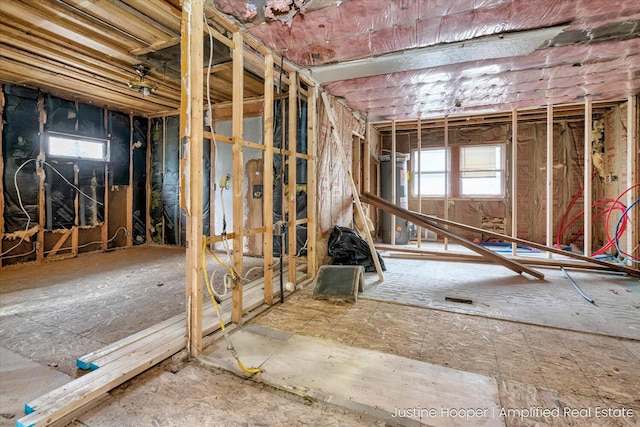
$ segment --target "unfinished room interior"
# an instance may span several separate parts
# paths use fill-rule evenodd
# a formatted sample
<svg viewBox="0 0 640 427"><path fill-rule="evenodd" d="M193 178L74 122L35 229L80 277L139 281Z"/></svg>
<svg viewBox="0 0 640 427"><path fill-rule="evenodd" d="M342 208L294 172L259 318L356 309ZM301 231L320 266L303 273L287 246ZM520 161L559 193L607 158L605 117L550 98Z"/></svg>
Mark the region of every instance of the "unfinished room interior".
<svg viewBox="0 0 640 427"><path fill-rule="evenodd" d="M6 0L0 2L0 426L234 426L238 425L407 426L640 426L640 141L640 1L627 0Z"/></svg>

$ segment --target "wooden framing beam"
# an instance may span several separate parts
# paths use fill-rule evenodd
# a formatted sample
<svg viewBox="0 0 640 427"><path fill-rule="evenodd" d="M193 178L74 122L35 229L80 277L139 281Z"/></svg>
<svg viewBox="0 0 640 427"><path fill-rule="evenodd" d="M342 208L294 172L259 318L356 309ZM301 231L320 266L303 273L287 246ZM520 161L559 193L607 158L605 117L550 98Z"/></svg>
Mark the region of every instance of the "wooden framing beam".
<svg viewBox="0 0 640 427"><path fill-rule="evenodd" d="M343 143L338 132L336 119L326 93L322 92L321 94L325 108L332 130L333 137L338 148L337 150L341 159L344 170L351 187L356 208L359 216L364 219L365 218L364 213L357 188L351 174L350 168L344 150ZM384 280L384 278L373 240L368 227L364 227L365 231L365 237L373 259L380 283Z"/></svg>
<svg viewBox="0 0 640 427"><path fill-rule="evenodd" d="M233 230L235 237L233 244L233 266L237 274L242 275L243 265L243 245L244 241L243 224L243 155L242 146L240 142L243 138L243 86L244 76L243 53L243 34L237 30L233 35L233 83L232 116L233 160L233 172L232 176L234 197L233 202ZM242 303L243 293L242 284L239 280L234 283L232 291L232 322L236 324L242 323Z"/></svg>
<svg viewBox="0 0 640 427"><path fill-rule="evenodd" d="M481 234L512 243L527 245L538 250L551 252L606 267L609 269L629 274L635 277L640 277L640 270L630 268L593 258L587 257L583 255L558 249L522 239L512 237L491 231L444 219L429 215L411 212L419 217L440 225L447 225L467 231ZM366 194L362 196L376 198L378 197L370 194Z"/></svg>
<svg viewBox="0 0 640 427"><path fill-rule="evenodd" d="M592 123L592 99L588 97L585 99L584 130L584 216L584 231L583 235L584 245L584 255L588 257L591 256L592 248L592 174L593 167L592 158L592 139L591 135Z"/></svg>
<svg viewBox="0 0 640 427"><path fill-rule="evenodd" d="M287 206L288 218L288 258L289 268L288 281L295 284L297 245L297 230L296 221L297 217L296 194L296 183L297 159L296 155L297 149L297 127L298 105L298 86L297 71L289 75L293 84L289 86L288 107L288 147L290 154L288 157L288 182L287 186L288 200Z"/></svg>
<svg viewBox="0 0 640 427"><path fill-rule="evenodd" d="M495 252L476 244L461 236L457 235L441 226L422 217L422 215L401 208L390 203L386 200L368 193L362 195L362 199L367 203L371 204L379 208L395 214L415 224L418 224L430 230L448 237L456 241L463 246L494 262L503 266L519 274L526 273L540 280L544 278L543 274L535 270L526 267Z"/></svg>
<svg viewBox="0 0 640 427"><path fill-rule="evenodd" d="M547 135L546 142L546 242L547 246L553 246L553 186L553 157L554 149L553 126L553 105L548 103L547 108L546 131ZM552 254L548 252L548 257L551 258Z"/></svg>
<svg viewBox="0 0 640 427"><path fill-rule="evenodd" d="M145 224L145 243L151 242L151 161L151 144L152 146L151 135L152 131L151 127L152 123L151 119L147 119L147 143L145 155L146 160L145 185L145 209L146 213Z"/></svg>
<svg viewBox="0 0 640 427"><path fill-rule="evenodd" d="M318 139L317 114L317 88L309 86L309 96L307 100L308 114L308 131L307 133L309 140L307 153L310 153L312 157L308 160L307 169L307 237L308 241L307 248L307 273L308 277L315 277L317 269L317 255L316 251L317 221L317 143Z"/></svg>
<svg viewBox="0 0 640 427"><path fill-rule="evenodd" d="M47 257L54 257L58 250L60 250L69 237L73 234L73 229L70 229L65 231L63 235L61 236L53 247L50 251L48 251Z"/></svg>
<svg viewBox="0 0 640 427"><path fill-rule="evenodd" d="M129 184L126 191L126 227L127 231L126 238L126 247L133 247L133 155L134 147L133 149L134 129L134 120L133 113L129 113L130 125L129 155Z"/></svg>
<svg viewBox="0 0 640 427"><path fill-rule="evenodd" d="M71 252L73 257L77 257L78 253L79 227L79 200L80 194L76 190L74 200L74 225L72 229L72 235ZM77 162L74 162L74 176L73 181L75 186L78 187L79 185L79 167Z"/></svg>
<svg viewBox="0 0 640 427"><path fill-rule="evenodd" d="M640 182L640 177L638 172L640 151L638 139L638 105L636 96L629 96L627 103L627 162L626 166L627 174L627 187L630 187L636 183ZM640 222L638 219L640 216L640 206L636 205L634 208L636 213L630 213L629 218L635 218L635 221L631 221L631 225L627 230L626 243L627 253L633 256L637 259L640 259ZM626 205L630 206L638 199L640 192L637 187L627 193ZM634 265L631 261L627 261L628 266Z"/></svg>
<svg viewBox="0 0 640 427"><path fill-rule="evenodd" d="M396 187L397 183L396 168L397 157L396 159L397 140L396 129L396 123L394 119L392 122L392 138L391 157L390 161L391 165L391 199L393 204L395 205L397 201ZM396 223L396 215L389 213L391 226L390 227L390 241L392 245L395 245Z"/></svg>
<svg viewBox="0 0 640 427"><path fill-rule="evenodd" d="M449 152L449 117L445 115L444 122L444 139L445 175L444 203L443 210L443 217L448 220L449 214L449 196L451 184L450 171L450 161L451 156ZM443 240L445 250L448 250L449 239L446 235ZM457 195L460 192L456 192Z"/></svg>
<svg viewBox="0 0 640 427"><path fill-rule="evenodd" d="M413 178L417 181L418 203L418 212L422 212L422 197L421 180L421 176L420 172L421 170L422 135L422 121L420 116L417 122L417 148L418 152L417 159L417 172ZM417 233L417 246L421 248L421 243L422 227L418 226Z"/></svg>
<svg viewBox="0 0 640 427"><path fill-rule="evenodd" d="M184 0L182 18L181 65L182 80L180 126L181 141L187 161L184 181L187 224L186 274L187 330L187 351L190 356L195 357L202 352L202 279L203 223L202 218L203 208L203 75L201 71L203 66L203 0Z"/></svg>
<svg viewBox="0 0 640 427"><path fill-rule="evenodd" d="M102 239L101 249L104 253L108 248L108 243L109 235L108 237L109 201L109 195L108 166L106 162L104 165L104 209L103 222L101 228L101 241ZM108 135L108 111L105 109L103 109L103 117L104 135Z"/></svg>
<svg viewBox="0 0 640 427"><path fill-rule="evenodd" d="M42 261L44 257L45 215L45 192L44 181L45 175L43 167L39 169L36 164L36 171L39 179L38 186L38 227L36 257L36 261ZM42 157L45 151L45 138L44 125L46 122L47 117L44 108L44 97L42 93L40 93L38 99L39 123L39 152Z"/></svg>
<svg viewBox="0 0 640 427"><path fill-rule="evenodd" d="M518 223L517 219L518 209L517 205L518 199L517 193L518 165L518 113L517 109L512 109L512 135L511 142L512 140L511 153L511 166L510 170L511 174L511 232L512 237L517 237ZM512 255L517 255L517 243L512 243Z"/></svg>
<svg viewBox="0 0 640 427"><path fill-rule="evenodd" d="M273 260L273 183L274 179L273 172L273 135L274 131L273 127L274 111L274 79L273 81L274 60L273 55L269 54L265 56L264 110L264 139L265 151L263 157L264 161L263 180L263 222L265 226L265 235L263 240L264 300L266 304L273 305L273 272L272 268Z"/></svg>

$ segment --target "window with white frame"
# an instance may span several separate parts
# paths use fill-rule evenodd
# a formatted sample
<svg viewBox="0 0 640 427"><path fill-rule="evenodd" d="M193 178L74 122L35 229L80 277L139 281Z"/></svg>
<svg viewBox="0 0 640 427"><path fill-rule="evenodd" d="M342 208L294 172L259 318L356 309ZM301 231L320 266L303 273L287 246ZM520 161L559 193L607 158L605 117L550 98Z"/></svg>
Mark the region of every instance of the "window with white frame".
<svg viewBox="0 0 640 427"><path fill-rule="evenodd" d="M47 144L47 155L53 157L58 157L85 160L103 161L108 162L110 157L109 140L105 139L99 139L59 133L49 132Z"/></svg>
<svg viewBox="0 0 640 427"><path fill-rule="evenodd" d="M443 147L436 149L431 149L413 150L411 162L412 166L412 194L416 196L420 193L422 196L433 197L444 196L446 187L446 170L450 168L445 167L447 160L446 151ZM418 153L420 156L418 160Z"/></svg>
<svg viewBox="0 0 640 427"><path fill-rule="evenodd" d="M460 196L464 197L473 196L503 196L503 184L504 170L503 151L501 145L483 145L481 146L464 146L460 147Z"/></svg>

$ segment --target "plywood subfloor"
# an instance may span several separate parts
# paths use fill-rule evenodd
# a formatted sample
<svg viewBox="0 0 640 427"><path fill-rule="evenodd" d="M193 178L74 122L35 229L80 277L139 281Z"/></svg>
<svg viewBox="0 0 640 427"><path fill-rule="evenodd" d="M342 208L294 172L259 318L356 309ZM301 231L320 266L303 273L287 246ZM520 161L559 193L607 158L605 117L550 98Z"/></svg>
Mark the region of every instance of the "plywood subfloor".
<svg viewBox="0 0 640 427"><path fill-rule="evenodd" d="M381 352L359 348L333 341L292 334L285 334L275 330L252 325L248 326L231 334L231 338L243 362L262 369L253 379L280 389L327 402L336 402L355 411L360 411L392 423L404 418L418 422L423 421L432 426L504 426L504 420L495 413L498 406L497 387L494 379L483 375L462 371ZM231 371L239 371L236 362L227 349L225 341L221 339L207 350L204 357L209 362ZM417 412L406 408L423 408ZM465 408L464 416L460 416L461 408ZM466 411L474 407L476 411Z"/></svg>
<svg viewBox="0 0 640 427"><path fill-rule="evenodd" d="M595 305L588 302L579 294L559 268L535 268L546 276L544 280L538 280L526 275L518 275L501 266L493 264L471 264L447 261L386 259L386 279L381 284L377 280L377 275L369 273L365 275L365 292L358 297L382 301L392 302L534 324L640 340L640 279L590 271L568 269L568 274L585 294L595 301ZM446 299L471 300L473 304L460 304Z"/></svg>
<svg viewBox="0 0 640 427"><path fill-rule="evenodd" d="M558 425L597 426L631 426L640 424L640 341L537 325L445 310L359 298L355 304L338 305L330 302L313 300L310 285L266 312L250 323L288 333L317 338L491 377L497 382L500 408L592 408L588 416L556 417L533 413L525 415L512 414L505 417L506 426ZM76 376L74 358L184 311L184 250L148 247L97 255L88 255L55 263L7 268L0 270L0 345L41 365L58 364L58 370ZM384 425L380 421L353 411L286 394L223 372L211 371L193 362L175 372L157 367L112 392L111 399L79 419L78 426L145 425L287 425L292 422L302 425ZM634 409L634 417L597 418L593 412L597 407ZM449 263L450 274L474 268L477 264ZM506 271L517 280L500 282L502 287L517 286L518 276ZM385 273L386 281L393 281L394 272ZM423 277L430 278L429 268L421 270ZM579 295L571 294L571 298L583 303Z"/></svg>
<svg viewBox="0 0 640 427"><path fill-rule="evenodd" d="M311 299L311 288L294 294L284 305L277 305L251 323L291 333L319 338L493 377L497 380L501 408L514 409L536 407L563 410L567 408L592 408L591 413L584 416L557 417L533 412L526 414L512 412L505 419L507 426L557 425L600 426L636 426L640 421L640 342L595 334L546 327L473 315L359 298L355 304L336 304ZM602 418L594 416L597 407L630 409L634 411L633 417ZM452 267L473 268L467 264L451 263ZM388 281L393 273L387 272L385 277Z"/></svg>

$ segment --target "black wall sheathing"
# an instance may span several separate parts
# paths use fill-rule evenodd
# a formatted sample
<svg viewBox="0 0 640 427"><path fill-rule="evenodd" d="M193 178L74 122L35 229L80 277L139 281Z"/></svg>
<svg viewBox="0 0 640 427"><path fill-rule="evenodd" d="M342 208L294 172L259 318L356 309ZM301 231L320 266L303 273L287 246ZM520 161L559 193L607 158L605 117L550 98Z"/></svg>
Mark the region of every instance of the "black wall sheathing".
<svg viewBox="0 0 640 427"><path fill-rule="evenodd" d="M105 190L104 173L104 164L100 162L82 161L78 161L78 186L85 195L79 193L79 226L94 226L104 221L104 194Z"/></svg>
<svg viewBox="0 0 640 427"><path fill-rule="evenodd" d="M73 227L75 222L75 206L74 208L76 190L67 183L62 177L72 183L74 182L74 167L73 163L66 161L60 162L50 159L48 161L62 176L46 168L45 195L45 222L47 230L64 229L68 229Z"/></svg>
<svg viewBox="0 0 640 427"><path fill-rule="evenodd" d="M123 113L110 111L108 117L108 131L111 137L110 150L111 155L109 165L109 185L129 185L130 140L131 133L129 116Z"/></svg>
<svg viewBox="0 0 640 427"><path fill-rule="evenodd" d="M151 191L150 214L151 236L152 241L159 244L163 243L162 236L163 204L162 202L163 174L163 159L164 155L163 146L163 139L164 129L163 118L154 118L151 121L151 173L150 181Z"/></svg>
<svg viewBox="0 0 640 427"><path fill-rule="evenodd" d="M275 223L282 220L283 186L288 184L288 169L286 163L283 167L281 154L274 153L274 161L273 165L274 173L273 200L273 222ZM273 144L275 148L281 148L283 144L283 132L284 134L284 148L288 149L289 145L288 136L289 128L288 123L289 111L288 100L274 100L274 123L274 139ZM300 100L297 114L296 151L307 155L307 104L306 100ZM307 163L305 159L296 159L296 184L307 184ZM301 201L300 192L297 193L296 214L297 219L306 218L306 193L302 192L305 200ZM305 226L297 226L296 231L296 238L297 252L302 249L306 240L307 231ZM281 237L274 235L273 242L273 256L280 256ZM287 237L285 236L284 254L288 253ZM284 105L284 112L281 107L281 101ZM288 217L283 219L288 221Z"/></svg>
<svg viewBox="0 0 640 427"><path fill-rule="evenodd" d="M203 154L203 226L203 234L209 237L210 231L210 208L211 210L210 201L210 184L211 178L210 174L211 165L210 161L211 157L211 141L208 139L204 139Z"/></svg>
<svg viewBox="0 0 640 427"><path fill-rule="evenodd" d="M146 159L147 147L148 119L141 117L134 117L133 122L133 156L132 160L133 164L133 228L132 232L134 244L142 244L146 242L146 219L147 215L146 204Z"/></svg>
<svg viewBox="0 0 640 427"><path fill-rule="evenodd" d="M19 191L24 208L31 218L29 225L30 228L38 224L38 197L39 179L36 173L36 161L31 161L23 167L16 173L22 164L30 159L35 159L39 152L39 134L38 92L33 90L9 85L5 85L3 89L5 96L5 106L3 114L4 126L2 135L4 171L2 178L3 184L5 232L10 233L26 229L28 219L19 204L18 195ZM14 175L17 179L17 189L14 183Z"/></svg>
<svg viewBox="0 0 640 427"><path fill-rule="evenodd" d="M78 115L75 102L54 97L50 95L46 97L45 106L47 114L47 121L45 125L45 131L54 131L64 133L75 134Z"/></svg>
<svg viewBox="0 0 640 427"><path fill-rule="evenodd" d="M180 240L179 211L179 116L170 116L166 118L166 128L164 172L162 190L162 195L164 226L164 243L174 245L178 244Z"/></svg>
<svg viewBox="0 0 640 427"><path fill-rule="evenodd" d="M75 222L75 197L76 191L61 178L51 167L55 168L59 172L70 182L74 182L73 162L66 160L46 159L49 164L45 169L46 176L45 183L45 222L47 230L71 228ZM47 120L44 126L45 132L52 131L71 134L75 134L78 115L75 102L62 99L49 95L45 101L45 108L47 115Z"/></svg>
<svg viewBox="0 0 640 427"><path fill-rule="evenodd" d="M49 95L46 97L45 106L47 114L47 119L44 130L71 134L78 134L96 138L105 137L104 114L101 108L81 103L76 107L76 103ZM104 220L104 166L103 162L87 161L77 161L78 173L78 187L80 188L78 213L80 226L92 226L96 225ZM45 223L48 230L67 228L75 223L75 190L47 165L45 169L47 176L45 183ZM63 167L67 172L61 171L58 165L70 165L74 162L66 160L47 159L48 163L64 175L72 184L74 180L73 170L69 171L67 167Z"/></svg>
<svg viewBox="0 0 640 427"><path fill-rule="evenodd" d="M92 105L80 103L78 106L78 133L82 135L98 138L102 138L106 137L106 130L104 124L104 109Z"/></svg>

